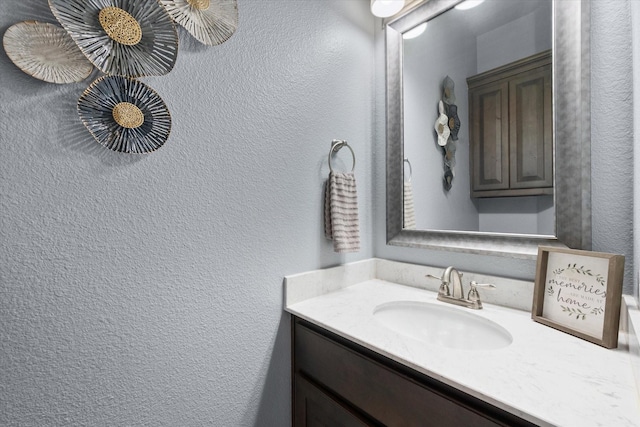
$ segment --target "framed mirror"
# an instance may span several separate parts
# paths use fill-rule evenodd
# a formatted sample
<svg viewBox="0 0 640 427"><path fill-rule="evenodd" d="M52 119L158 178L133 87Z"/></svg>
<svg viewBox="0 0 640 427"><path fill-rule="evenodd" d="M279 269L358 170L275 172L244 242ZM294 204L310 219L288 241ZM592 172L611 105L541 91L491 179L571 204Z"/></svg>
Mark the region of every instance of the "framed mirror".
<svg viewBox="0 0 640 427"><path fill-rule="evenodd" d="M466 2L459 0L427 0L386 25L386 145L387 244L394 245L534 259L539 245L591 249L589 1L576 0L527 0L518 6L516 0L486 0L476 8L477 14L455 8ZM516 68L542 59L547 61L548 108L533 117L507 106L521 101L511 95L500 95L496 104L491 99L479 102L473 90L488 80L495 86L498 78L514 77ZM478 192L474 180L474 162L481 156L481 169L496 164L508 164L510 155L513 162L532 160L547 172L548 183L524 190L516 188ZM495 137L495 133L478 124L478 103L491 110L504 146L509 146L523 127L537 131L529 140L540 139L538 129L548 128L549 154L528 150L524 154L492 153L483 158L476 147L483 134ZM454 82L459 126L453 151L454 163L447 162L447 145L452 137L438 139L439 100L445 100L445 88ZM426 30L416 39L405 39L407 33L427 22ZM492 174L514 183L514 174L503 170ZM507 82L501 85L515 93L518 88ZM410 179L411 191L405 199L406 184ZM523 117L525 125L515 123L515 117ZM444 103L444 114L449 113L449 105ZM516 35L509 35L508 28L515 29ZM447 167L452 164L452 170L447 179ZM541 101L523 103L538 106ZM501 229L504 223L515 225ZM404 216L411 211L413 218ZM533 212L525 211L532 205Z"/></svg>

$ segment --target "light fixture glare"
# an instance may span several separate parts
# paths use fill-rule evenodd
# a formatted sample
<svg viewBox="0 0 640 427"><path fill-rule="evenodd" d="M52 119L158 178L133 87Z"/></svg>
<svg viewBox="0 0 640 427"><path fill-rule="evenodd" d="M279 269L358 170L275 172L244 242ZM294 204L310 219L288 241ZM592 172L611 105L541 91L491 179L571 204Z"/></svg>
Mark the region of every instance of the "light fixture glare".
<svg viewBox="0 0 640 427"><path fill-rule="evenodd" d="M378 17L385 18L394 15L400 11L401 11L404 6L405 0L371 0L371 10L372 14Z"/></svg>
<svg viewBox="0 0 640 427"><path fill-rule="evenodd" d="M424 32L427 27L427 22L425 22L421 24L404 33L403 34L403 39L406 40L415 38L419 36L424 33Z"/></svg>
<svg viewBox="0 0 640 427"><path fill-rule="evenodd" d="M475 7L479 5L485 1L483 0L467 0L455 6L455 9L462 10L467 10Z"/></svg>

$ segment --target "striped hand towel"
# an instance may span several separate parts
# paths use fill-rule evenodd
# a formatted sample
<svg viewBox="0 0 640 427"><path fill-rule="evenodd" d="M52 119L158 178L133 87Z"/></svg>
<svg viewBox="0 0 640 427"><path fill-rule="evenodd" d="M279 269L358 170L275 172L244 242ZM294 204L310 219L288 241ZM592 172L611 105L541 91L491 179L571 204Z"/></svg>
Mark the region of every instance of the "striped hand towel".
<svg viewBox="0 0 640 427"><path fill-rule="evenodd" d="M403 208L403 228L408 229L415 229L416 225L414 205L412 185L410 181L404 181Z"/></svg>
<svg viewBox="0 0 640 427"><path fill-rule="evenodd" d="M338 253L356 252L360 250L359 228L359 224L355 175L351 172L343 173L331 172L325 186L324 215L325 235L328 239L333 240L334 251Z"/></svg>

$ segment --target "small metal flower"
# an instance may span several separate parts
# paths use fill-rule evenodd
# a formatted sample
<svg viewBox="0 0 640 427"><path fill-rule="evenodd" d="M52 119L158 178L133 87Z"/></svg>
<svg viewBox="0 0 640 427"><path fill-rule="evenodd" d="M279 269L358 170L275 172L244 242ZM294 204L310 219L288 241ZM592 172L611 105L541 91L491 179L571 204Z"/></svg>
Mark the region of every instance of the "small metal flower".
<svg viewBox="0 0 640 427"><path fill-rule="evenodd" d="M171 127L171 117L166 105L157 93L147 85L137 80L120 76L104 76L94 81L85 91L78 101L78 113L83 123L98 142L104 146L114 151L130 153L148 153L156 150L164 144L168 138Z"/></svg>
<svg viewBox="0 0 640 427"><path fill-rule="evenodd" d="M67 83L79 82L87 78L93 70L93 66L81 52L67 32L62 28L53 24L34 21L23 21L13 25L6 30L3 39L4 48L7 55L15 65L28 74L36 78L47 82L60 84Z"/></svg>
<svg viewBox="0 0 640 427"><path fill-rule="evenodd" d="M458 107L454 104L445 104L445 113L448 118L448 125L450 129L450 136L453 141L458 141L458 133L461 126L461 122L458 115L457 111Z"/></svg>
<svg viewBox="0 0 640 427"><path fill-rule="evenodd" d="M238 25L238 17L237 0L160 0L161 3L175 21L186 29L192 36L205 45L217 45L221 44L230 38L236 30Z"/></svg>
<svg viewBox="0 0 640 427"><path fill-rule="evenodd" d="M171 71L176 61L178 48L178 37L173 20L157 0L49 0L50 7L55 16L67 31L83 53L94 65L106 74L134 77L164 75Z"/></svg>

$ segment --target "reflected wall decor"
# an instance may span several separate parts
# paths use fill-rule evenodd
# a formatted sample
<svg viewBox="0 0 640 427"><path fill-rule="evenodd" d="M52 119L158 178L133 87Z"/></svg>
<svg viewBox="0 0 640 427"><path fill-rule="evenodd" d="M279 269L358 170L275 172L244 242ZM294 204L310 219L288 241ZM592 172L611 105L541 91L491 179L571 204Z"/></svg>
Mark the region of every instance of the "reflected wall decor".
<svg viewBox="0 0 640 427"><path fill-rule="evenodd" d="M205 45L219 45L229 39L238 27L237 0L48 0L51 11L62 27L49 23L26 21L11 26L4 34L3 43L7 55L16 66L29 75L49 83L71 83L84 81L93 73L95 67L104 75L98 78L87 88L78 101L78 112L83 123L100 144L114 151L129 153L148 153L156 150L167 141L171 127L171 117L165 103L152 88L134 79L141 77L166 75L174 68L178 51L178 35L175 23L183 25L193 37Z"/></svg>
<svg viewBox="0 0 640 427"><path fill-rule="evenodd" d="M438 117L435 123L434 127L437 137L437 143L443 154L443 170L444 168L443 183L444 189L447 191L451 190L454 172L456 145L461 124L457 111L456 100L454 90L455 85L452 79L447 75L442 83L443 89L443 93L441 99L438 103Z"/></svg>

